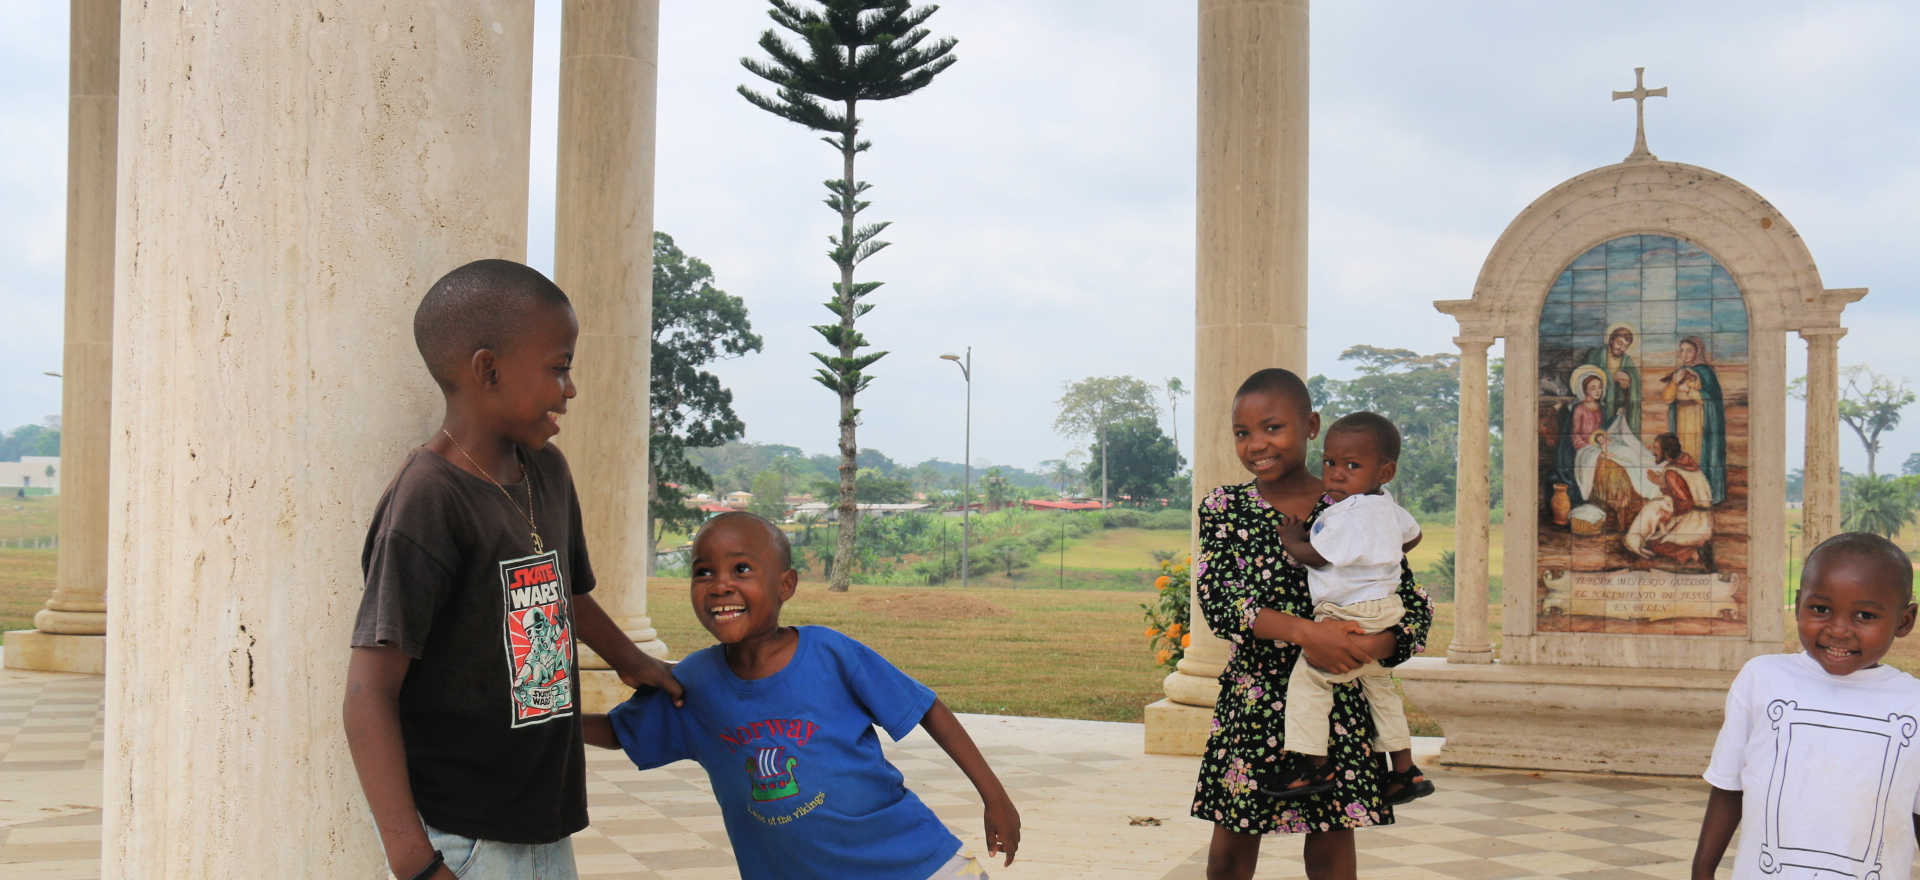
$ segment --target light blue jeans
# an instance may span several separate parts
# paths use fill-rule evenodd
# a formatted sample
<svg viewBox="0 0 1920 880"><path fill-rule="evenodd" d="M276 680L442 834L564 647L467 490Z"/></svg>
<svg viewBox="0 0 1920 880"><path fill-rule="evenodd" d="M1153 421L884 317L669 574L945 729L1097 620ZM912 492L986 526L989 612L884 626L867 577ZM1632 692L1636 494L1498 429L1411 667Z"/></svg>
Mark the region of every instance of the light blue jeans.
<svg viewBox="0 0 1920 880"><path fill-rule="evenodd" d="M570 838L546 844L515 844L464 837L425 825L432 846L443 854L446 865L462 880L577 880L577 870Z"/></svg>

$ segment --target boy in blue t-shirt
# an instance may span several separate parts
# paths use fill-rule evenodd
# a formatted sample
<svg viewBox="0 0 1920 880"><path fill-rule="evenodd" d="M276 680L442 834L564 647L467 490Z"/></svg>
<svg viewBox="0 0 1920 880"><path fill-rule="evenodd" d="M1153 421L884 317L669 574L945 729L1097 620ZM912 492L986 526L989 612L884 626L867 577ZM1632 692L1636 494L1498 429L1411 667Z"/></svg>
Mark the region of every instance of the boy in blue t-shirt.
<svg viewBox="0 0 1920 880"><path fill-rule="evenodd" d="M664 692L643 691L608 714L583 717L585 742L605 748L623 748L638 767L648 769L691 758L700 762L709 775L742 878L861 878L910 880L986 876L931 810L904 786L902 774L886 760L873 727L878 725L897 741L919 724L946 751L983 797L986 850L1012 862L1019 843L1020 817L1001 784L952 712L927 688L857 641L825 627L781 627L778 613L798 586L788 539L773 523L746 512L718 516L700 529L693 543L691 598L695 615L721 644L696 652L677 665L673 675L686 687L686 706L678 710Z"/></svg>

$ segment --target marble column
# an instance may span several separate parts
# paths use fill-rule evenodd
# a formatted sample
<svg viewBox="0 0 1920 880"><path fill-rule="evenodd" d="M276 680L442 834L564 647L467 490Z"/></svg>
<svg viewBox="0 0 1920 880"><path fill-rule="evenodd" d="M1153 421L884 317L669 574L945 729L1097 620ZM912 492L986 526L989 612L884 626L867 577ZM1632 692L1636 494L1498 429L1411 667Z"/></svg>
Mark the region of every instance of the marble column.
<svg viewBox="0 0 1920 880"><path fill-rule="evenodd" d="M571 412L560 442L577 476L588 543L595 563L597 601L642 649L659 657L667 653L647 614L648 501L645 474L648 459L654 156L659 0L565 0L562 17L554 279L572 299L582 327L573 365L583 404ZM605 711L630 695L601 658L582 642L583 699L589 711Z"/></svg>
<svg viewBox="0 0 1920 880"><path fill-rule="evenodd" d="M1241 380L1258 369L1277 366L1304 373L1307 359L1307 208L1309 3L1305 0L1200 0L1197 113L1197 261L1195 303L1196 357L1193 406L1194 492L1196 500L1216 486L1248 479L1233 450L1230 421L1231 395ZM1146 708L1146 750L1153 753L1198 754L1204 747L1228 645L1208 630L1197 603L1191 608L1192 642L1177 670L1164 681L1167 698Z"/></svg>
<svg viewBox="0 0 1920 880"><path fill-rule="evenodd" d="M1489 521L1490 513L1489 482L1490 453L1487 354L1492 338L1463 336L1454 338L1460 352L1460 366L1455 558L1455 633L1446 655L1450 663L1490 663L1494 659L1488 634Z"/></svg>
<svg viewBox="0 0 1920 880"><path fill-rule="evenodd" d="M55 590L34 619L35 630L12 633L6 637L5 665L14 668L101 674L105 666L109 430L113 326L114 220L119 60L119 0L75 0L70 4L68 164L60 506Z"/></svg>
<svg viewBox="0 0 1920 880"><path fill-rule="evenodd" d="M373 506L407 451L431 436L443 407L412 343L411 316L426 288L446 270L479 257L525 258L533 6L513 0L363 0L345 7L288 0L208 0L190 4L128 3L123 19L118 204L108 570L109 598L101 876L150 878L383 876L384 864L339 725L350 629L363 588L359 556Z"/></svg>
<svg viewBox="0 0 1920 880"><path fill-rule="evenodd" d="M1840 521L1838 374L1837 342L1847 332L1843 327L1802 329L1798 331L1808 345L1808 365L1806 381L1803 504L1803 532L1807 549L1838 533Z"/></svg>

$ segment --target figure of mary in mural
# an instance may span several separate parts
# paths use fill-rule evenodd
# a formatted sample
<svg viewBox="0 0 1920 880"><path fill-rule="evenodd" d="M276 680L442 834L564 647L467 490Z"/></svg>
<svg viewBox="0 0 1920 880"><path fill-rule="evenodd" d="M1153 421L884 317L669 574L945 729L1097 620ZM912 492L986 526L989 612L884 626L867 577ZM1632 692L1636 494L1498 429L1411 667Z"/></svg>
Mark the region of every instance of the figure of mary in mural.
<svg viewBox="0 0 1920 880"><path fill-rule="evenodd" d="M1667 403L1667 429L1676 436L1684 453L1696 462L1711 489L1712 502L1718 504L1727 498L1725 416L1724 398L1718 377L1713 367L1706 363L1706 345L1702 337L1695 335L1681 340L1678 347L1678 366L1662 380L1661 398Z"/></svg>

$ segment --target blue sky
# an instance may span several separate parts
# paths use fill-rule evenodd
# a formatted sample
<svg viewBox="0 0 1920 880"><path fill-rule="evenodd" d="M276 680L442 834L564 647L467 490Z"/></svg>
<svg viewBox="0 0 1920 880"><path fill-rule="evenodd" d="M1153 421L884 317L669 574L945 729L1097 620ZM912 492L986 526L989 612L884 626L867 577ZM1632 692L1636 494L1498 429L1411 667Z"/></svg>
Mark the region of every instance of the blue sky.
<svg viewBox="0 0 1920 880"><path fill-rule="evenodd" d="M1910 342L1918 337L1920 132L1920 60L1905 42L1920 29L1920 6L1888 2L1787 3L1441 4L1352 0L1316 3L1312 25L1311 370L1339 374L1338 353L1352 343L1448 350L1454 326L1428 303L1467 295L1492 242L1524 205L1565 178L1624 157L1632 143L1633 106L1608 94L1632 86L1635 65L1672 96L1647 102L1649 145L1660 158L1705 166L1738 178L1775 204L1806 238L1828 286L1872 288L1849 312L1841 359L1920 381ZM869 218L894 220L891 248L862 267L862 277L886 281L862 329L889 356L877 363L859 440L905 461L960 457L962 383L938 353L974 346L974 460L1030 467L1073 446L1050 429L1062 384L1088 375L1192 376L1195 4L1160 0L967 0L948 4L930 20L935 32L959 38L959 63L923 92L868 110L873 149L861 158L860 175L874 184ZM807 378L833 266L821 255L837 219L822 205L819 181L837 172L836 155L810 135L743 102L732 89L749 78L737 63L768 23L759 3L667 0L663 4L655 224L714 267L721 287L745 299L768 350L722 366L752 439L829 452L835 439L833 397ZM36 421L57 410L61 335L67 18L65 2L13 2L0 53L0 308L16 333L0 355L0 428ZM550 269L559 3L538 4L529 262ZM1920 411L1886 441L1883 470L1920 448ZM1798 404L1790 405L1789 458L1800 455ZM1844 465L1864 469L1858 442L1843 436ZM1790 374L1803 371L1804 345L1791 343Z"/></svg>

